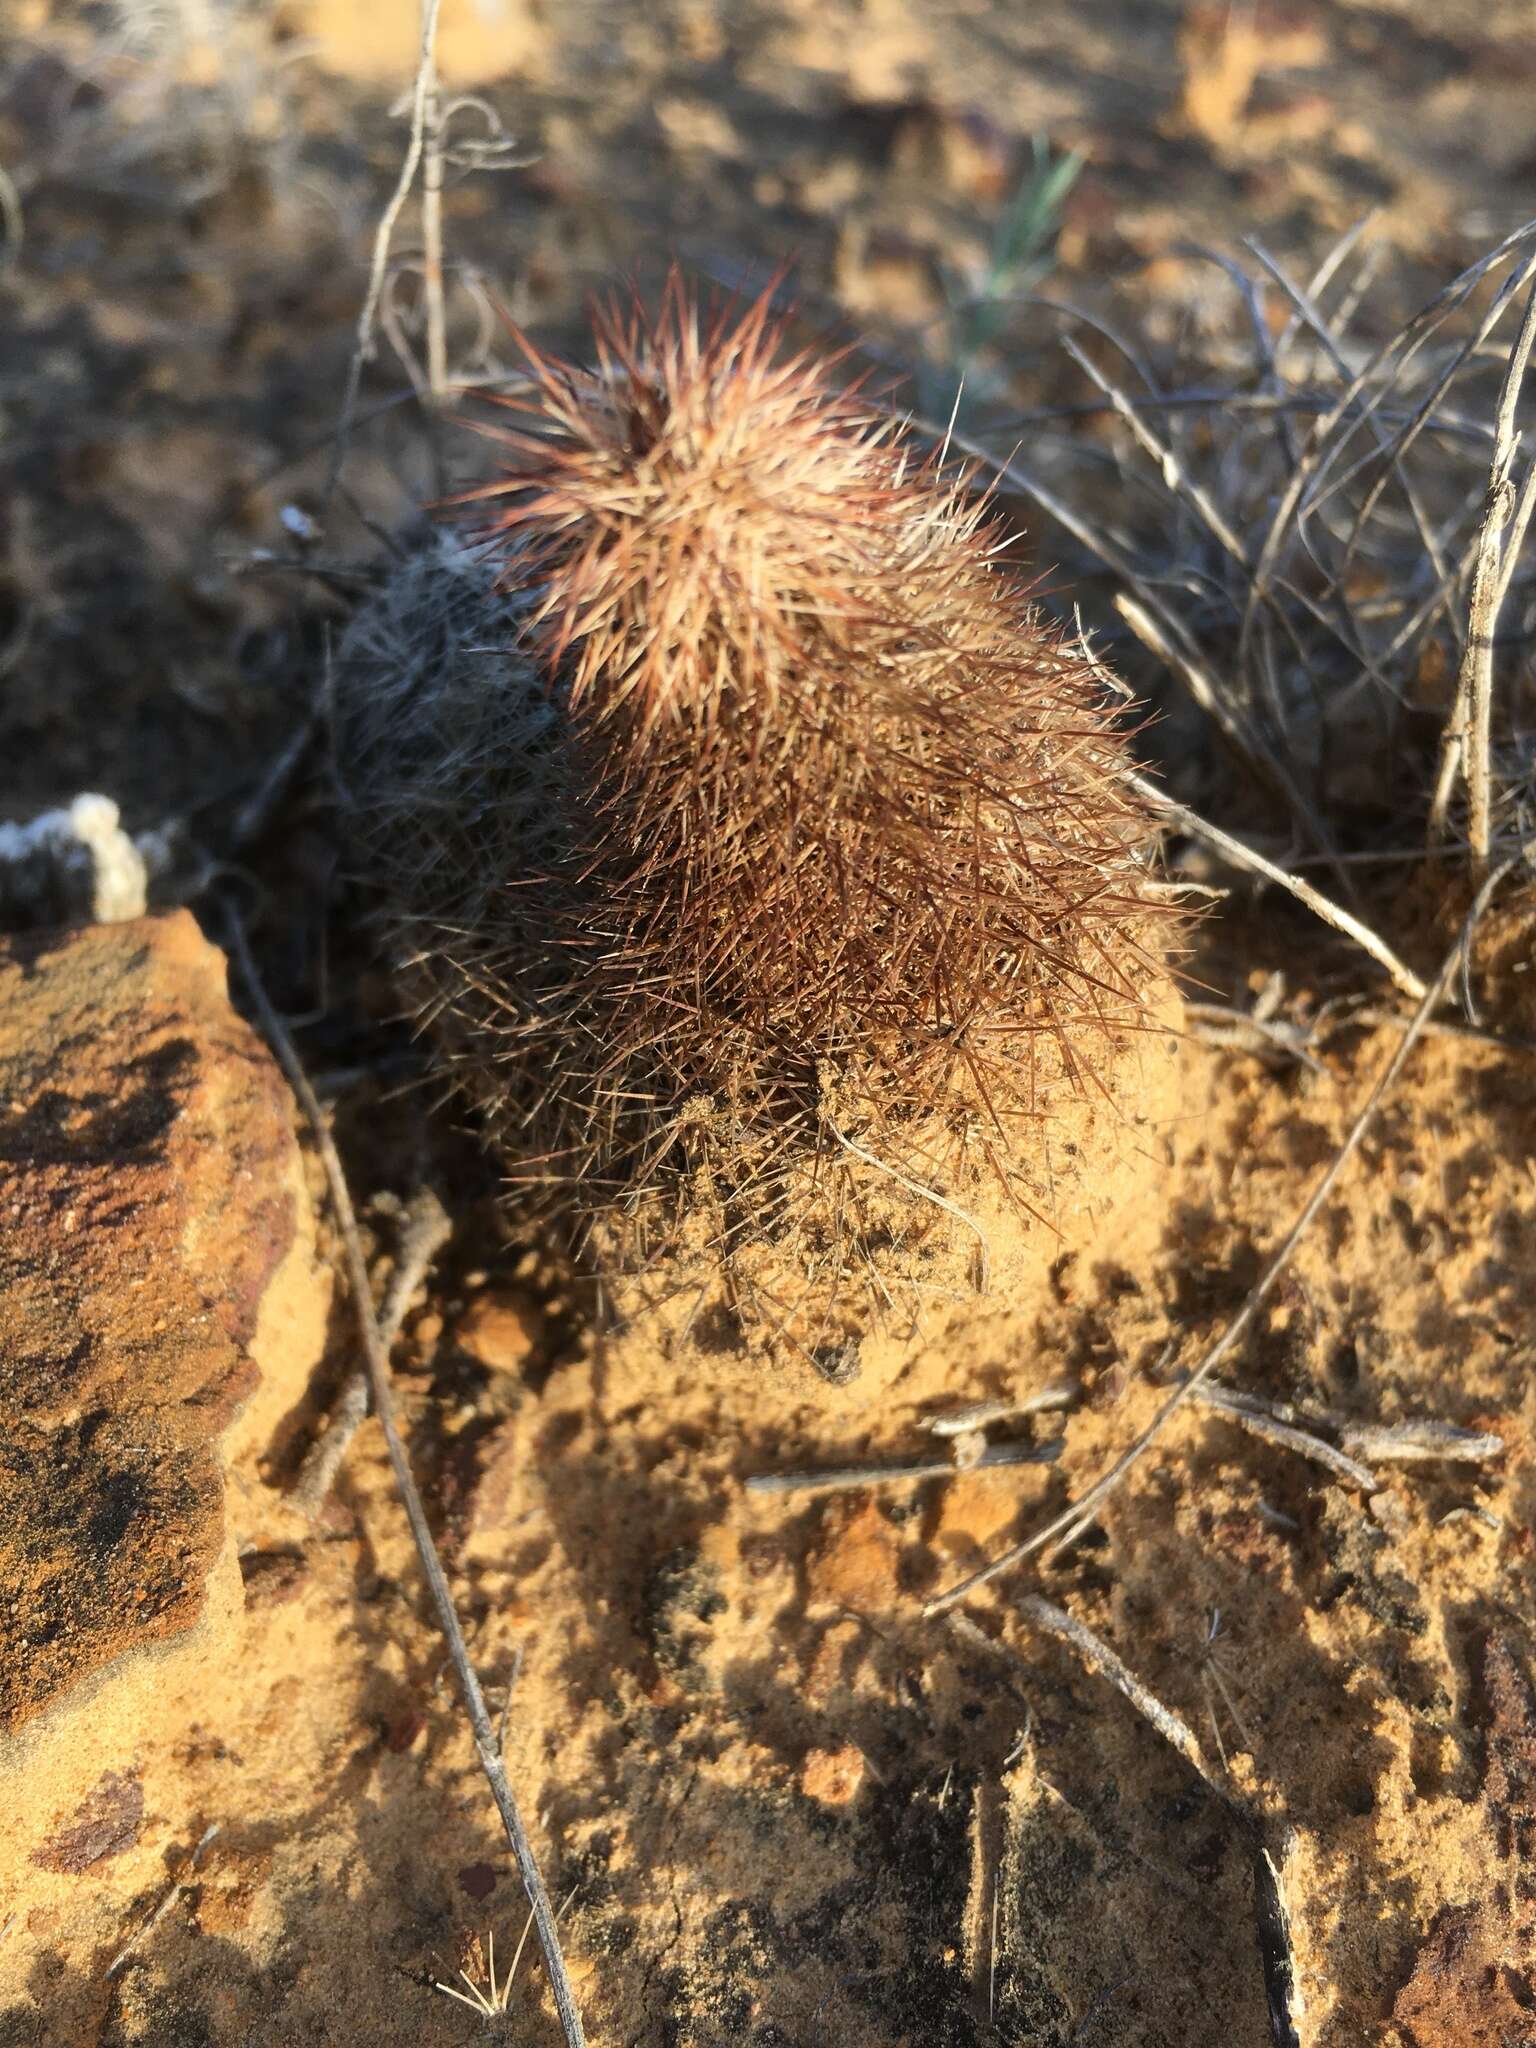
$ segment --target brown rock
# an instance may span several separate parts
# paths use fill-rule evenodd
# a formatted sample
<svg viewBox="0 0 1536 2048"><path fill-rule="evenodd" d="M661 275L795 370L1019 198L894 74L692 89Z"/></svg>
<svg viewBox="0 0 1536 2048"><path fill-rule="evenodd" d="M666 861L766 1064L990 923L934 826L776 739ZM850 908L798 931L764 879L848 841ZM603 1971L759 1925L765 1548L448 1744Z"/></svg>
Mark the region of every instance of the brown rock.
<svg viewBox="0 0 1536 2048"><path fill-rule="evenodd" d="M15 938L0 947L0 1581L0 1776L41 1802L35 1844L69 1842L94 1822L77 1811L87 1786L130 1783L135 1717L169 1711L178 1669L194 1670L239 1616L240 1580L225 1488L226 1435L243 1408L241 1435L263 1431L300 1396L321 1344L325 1308L288 1092L269 1054L227 1001L224 961L185 912L169 917ZM89 1700L91 1738L82 1741L77 1721Z"/></svg>
<svg viewBox="0 0 1536 2048"><path fill-rule="evenodd" d="M459 1319L455 1333L458 1345L487 1369L520 1372L540 1339L539 1316L525 1298L514 1293L489 1290L474 1298Z"/></svg>

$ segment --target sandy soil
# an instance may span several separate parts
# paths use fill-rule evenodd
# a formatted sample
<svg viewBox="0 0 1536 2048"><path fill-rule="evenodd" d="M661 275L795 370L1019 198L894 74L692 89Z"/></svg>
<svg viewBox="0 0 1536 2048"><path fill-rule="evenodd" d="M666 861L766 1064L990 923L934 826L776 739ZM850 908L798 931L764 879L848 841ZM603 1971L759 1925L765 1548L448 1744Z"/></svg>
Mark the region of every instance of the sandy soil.
<svg viewBox="0 0 1536 2048"><path fill-rule="evenodd" d="M266 971L331 1092L383 1277L394 1237L379 1196L432 1172L454 1195L456 1240L406 1333L400 1376L412 1443L545 1866L594 2043L856 2048L1006 2043L1252 2048L1271 2040L1272 1895L1289 1909L1303 2043L1428 2048L1536 2042L1536 1464L1536 1095L1526 1063L1458 1038L1429 1038L1233 1367L1230 1381L1323 1430L1424 1419L1500 1436L1504 1454L1474 1465L1373 1463L1369 1487L1202 1408L1179 1416L1083 1541L969 1603L975 1635L920 1605L1097 1479L1242 1301L1397 1041L1390 1022L1327 1028L1309 1065L1178 1038L1116 1157L1056 1231L999 1240L985 1298L956 1270L913 1327L889 1330L845 1384L763 1360L672 1302L601 1336L496 1211L494 1170L407 1079L412 1058L356 940L318 772L246 830L237 816L306 712L348 581L270 572L294 547L281 508L317 509L373 220L398 164L411 9L313 0L233 16L210 46L197 9L56 13L34 0L14 14L0 65L0 151L25 222L5 275L0 382L12 481L0 510L0 751L13 815L90 786L240 864ZM945 355L944 280L974 279L1030 134L1086 149L1050 288L1129 305L1156 330L1202 317L1205 272L1175 244L1253 232L1303 265L1371 204L1385 240L1436 280L1536 207L1536 41L1525 6L1302 6L1223 29L1201 8L683 0L658 8L450 6L443 63L464 89L485 87L536 161L450 194L451 249L541 335L570 339L591 284L682 258L728 280L791 256L814 325L864 336L886 364ZM220 2048L555 2039L538 1969L525 1960L506 2020L481 2022L432 1984L511 1955L524 1915L371 1425L315 1528L283 1496L350 1351L340 1317L318 1382L238 1453L244 1621L183 1709L137 1731L133 1772L88 1813L58 1811L0 1925L0 2045ZM1071 1403L1008 1427L1040 1460L846 1497L748 1493L750 1474L927 1456L934 1410L1067 1384ZM1278 968L1293 1017L1365 984L1358 957L1273 904L1209 921L1189 970L1207 992L1241 1005ZM434 487L412 406L366 419L317 565L352 563ZM1017 1605L1030 1587L1092 1626L1196 1736L1199 1770ZM1492 938L1491 1020L1524 1029L1530 921L1516 909ZM453 298L455 361L494 368L500 346L462 275ZM1445 934L1409 893L1380 909L1421 968ZM1051 387L1041 336L1022 319L1007 354L1020 397ZM364 387L370 407L406 382L388 347ZM122 1969L107 1967L175 1885L182 1888Z"/></svg>

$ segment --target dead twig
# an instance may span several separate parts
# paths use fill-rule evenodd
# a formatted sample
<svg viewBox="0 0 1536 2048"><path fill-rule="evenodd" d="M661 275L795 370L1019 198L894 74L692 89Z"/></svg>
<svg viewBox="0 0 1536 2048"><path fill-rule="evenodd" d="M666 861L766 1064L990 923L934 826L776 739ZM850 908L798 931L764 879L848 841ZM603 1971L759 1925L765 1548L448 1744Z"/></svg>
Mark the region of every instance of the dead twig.
<svg viewBox="0 0 1536 2048"><path fill-rule="evenodd" d="M317 689L312 702L298 722L288 740L279 751L257 787L241 806L231 825L229 853L233 854L250 846L267 828L288 791L320 724L324 701L323 689Z"/></svg>
<svg viewBox="0 0 1536 2048"><path fill-rule="evenodd" d="M1338 438L1337 429L1358 408L1360 421L1368 421L1386 395L1389 385L1378 380L1386 363L1394 360L1400 377L1448 312L1464 304L1484 276L1536 236L1536 223L1530 223L1511 234L1424 306L1405 329L1374 352L1346 385L1332 409L1316 421L1272 514L1265 538L1259 550L1242 615L1238 644L1238 665L1246 671L1256 617L1265 599L1286 535L1311 487L1314 498L1326 470L1338 457L1348 437ZM1463 345L1398 440L1399 449L1431 414L1461 361L1482 341L1501 311L1509 286L1505 283L1471 341Z"/></svg>
<svg viewBox="0 0 1536 2048"><path fill-rule="evenodd" d="M1016 1605L1025 1620L1073 1649L1089 1669L1108 1681L1208 1784L1215 1782L1194 1733L1183 1719L1161 1703L1107 1644L1092 1629L1040 1595L1024 1595Z"/></svg>
<svg viewBox="0 0 1536 2048"><path fill-rule="evenodd" d="M1094 1631L1039 1595L1024 1595L1017 1604L1020 1615L1037 1628L1073 1649L1089 1670L1108 1681L1190 1765L1200 1778L1219 1792L1223 1792L1207 1764L1195 1734L1181 1718L1163 1705L1136 1677L1125 1663ZM965 1615L951 1615L950 1627L967 1641L996 1653L1000 1647Z"/></svg>
<svg viewBox="0 0 1536 2048"><path fill-rule="evenodd" d="M1070 336L1062 341L1063 350L1101 392L1119 417L1125 422L1138 446L1154 462L1168 490L1190 506L1224 551L1245 570L1249 566L1243 544L1206 491L1184 469L1171 445L1161 440L1147 424L1141 409L1108 378Z"/></svg>
<svg viewBox="0 0 1536 2048"><path fill-rule="evenodd" d="M1228 1810L1249 1841L1255 1869L1256 1932L1277 2048L1299 2048L1296 2026L1301 2010L1289 1924L1277 1867L1265 1843L1261 1822L1210 1769L1196 1736L1182 1717L1164 1705L1095 1631L1040 1595L1025 1595L1017 1605L1024 1619L1074 1652L1089 1671L1109 1683L1182 1758ZM951 1631L972 1646L997 1655L1006 1652L962 1612L948 1616Z"/></svg>
<svg viewBox="0 0 1536 2048"><path fill-rule="evenodd" d="M379 1335L386 1354L391 1349L415 1295L436 1256L452 1234L452 1222L432 1189L422 1188L408 1205L396 1266L379 1312ZM348 1377L333 1407L325 1432L310 1449L289 1498L311 1519L319 1512L352 1439L369 1411L369 1376L365 1369Z"/></svg>
<svg viewBox="0 0 1536 2048"><path fill-rule="evenodd" d="M1200 1406L1222 1414L1251 1433L1324 1466L1368 1493L1378 1490L1379 1482L1375 1474L1353 1457L1314 1434L1278 1418L1265 1404L1255 1397L1209 1383L1195 1395Z"/></svg>
<svg viewBox="0 0 1536 2048"><path fill-rule="evenodd" d="M1053 1462L1059 1455L1060 1445L1054 1442L1041 1445L1008 1443L989 1446L969 1465L961 1465L954 1457L908 1461L879 1466L828 1468L753 1475L744 1482L745 1491L759 1495L817 1494L959 1476L964 1471Z"/></svg>
<svg viewBox="0 0 1536 2048"><path fill-rule="evenodd" d="M1010 1421L1039 1413L1063 1410L1073 1405L1081 1396L1082 1388L1077 1381L1064 1381L1051 1384L1019 1400L1002 1399L970 1402L924 1418L923 1425L929 1433L946 1439L962 1436L1004 1421Z"/></svg>
<svg viewBox="0 0 1536 2048"><path fill-rule="evenodd" d="M344 1249L348 1281L370 1379L374 1410L380 1422L397 1486L468 1715L479 1761L502 1819L527 1894L567 2048L584 2048L585 2033L573 1996L550 1903L470 1657L450 1588L396 1422L387 1354L373 1307L365 1259L345 1173L328 1125L288 1031L274 1009L257 970L239 913L231 907L228 914L231 945L264 1031L310 1123L323 1165ZM429 0L434 25L437 0Z"/></svg>
<svg viewBox="0 0 1536 2048"><path fill-rule="evenodd" d="M1192 1037L1217 1049L1245 1051L1260 1057L1277 1057L1302 1064L1321 1076L1327 1071L1309 1048L1316 1026L1218 1004L1185 1003L1183 1019Z"/></svg>
<svg viewBox="0 0 1536 2048"><path fill-rule="evenodd" d="M1460 1024L1448 1019L1434 1019L1424 1027L1424 1036L1454 1040L1507 1053L1536 1053L1536 1039L1501 1034ZM1367 1005L1340 1013L1331 1023L1340 1029L1364 1026L1405 1029L1409 1020L1397 1011Z"/></svg>
<svg viewBox="0 0 1536 2048"><path fill-rule="evenodd" d="M1341 1439L1347 1450L1383 1463L1411 1464L1437 1462L1484 1463L1502 1456L1506 1444L1496 1433L1470 1431L1430 1418L1391 1424L1350 1423L1340 1425Z"/></svg>
<svg viewBox="0 0 1536 2048"><path fill-rule="evenodd" d="M1079 1501L1070 1504L1046 1526L930 1600L923 1613L935 1615L1051 1544L1054 1554L1074 1542L1096 1519L1103 1505L1183 1405L1209 1380L1219 1364L1245 1337L1397 1081L1431 1014L1445 995L1473 931L1499 881L1515 863L1504 862L1483 883L1461 929L1397 1047L1376 1080L1338 1150L1239 1310L1187 1379L1174 1389L1145 1429Z"/></svg>

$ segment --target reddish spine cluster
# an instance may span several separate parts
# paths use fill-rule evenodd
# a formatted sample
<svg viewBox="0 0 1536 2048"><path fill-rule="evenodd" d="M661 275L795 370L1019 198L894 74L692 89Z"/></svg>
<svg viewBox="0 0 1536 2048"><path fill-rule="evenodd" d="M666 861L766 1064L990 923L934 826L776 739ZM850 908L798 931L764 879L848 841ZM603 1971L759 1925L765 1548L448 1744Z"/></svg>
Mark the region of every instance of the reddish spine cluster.
<svg viewBox="0 0 1536 2048"><path fill-rule="evenodd" d="M676 283L652 321L631 310L600 317L595 365L580 369L533 353L499 474L476 494L477 543L445 541L407 565L354 624L340 668L341 745L356 798L356 831L389 906L394 948L433 1028L443 1069L478 1106L520 1192L521 1212L599 1234L606 1260L654 1242L653 1220L704 1225L728 1249L790 1228L820 1272L853 1270L908 1226L868 1218L920 1178L931 1190L972 1144L1029 1200L1032 1131L1053 1087L1082 1088L1147 1008L1146 815L1124 784L1125 740L1093 666L1044 619L1006 559L1005 538L987 502L873 405L787 343L766 302L706 319Z"/></svg>
<svg viewBox="0 0 1536 2048"><path fill-rule="evenodd" d="M765 295L743 315L704 318L675 280L656 318L610 309L598 322L595 367L581 370L529 352L532 390L510 402L529 424L500 434L509 464L481 493L510 578L531 595L530 647L567 709L594 823L591 912L613 1079L655 1100L737 1087L746 1068L765 1100L812 1096L831 1068L877 1124L942 1109L955 1091L999 1124L1036 1108L1032 1040L1047 1032L1076 1074L1092 1064L1093 1040L1139 1012L1146 971L1137 940L1147 921L1137 859L1148 821L1121 779L1124 742L1092 668L1046 623L1001 557L1006 537L969 483L918 452L893 418L832 384L825 368L785 348Z"/></svg>

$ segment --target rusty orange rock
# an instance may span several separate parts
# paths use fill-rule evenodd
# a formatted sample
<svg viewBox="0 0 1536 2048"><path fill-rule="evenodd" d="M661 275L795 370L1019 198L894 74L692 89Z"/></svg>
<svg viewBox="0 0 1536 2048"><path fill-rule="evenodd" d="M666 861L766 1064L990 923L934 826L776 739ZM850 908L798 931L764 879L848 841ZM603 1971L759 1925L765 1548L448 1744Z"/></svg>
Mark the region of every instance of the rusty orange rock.
<svg viewBox="0 0 1536 2048"><path fill-rule="evenodd" d="M0 1776L47 1796L38 1821L43 1834L105 1770L132 1776L135 1726L171 1707L179 1670L193 1671L239 1620L240 1582L224 1466L232 1434L266 1430L300 1396L322 1341L325 1302L288 1092L270 1055L228 1002L223 959L186 912L168 917L12 938L0 951L0 1563L8 1598L0 1609ZM91 1742L69 1735L89 1705Z"/></svg>

